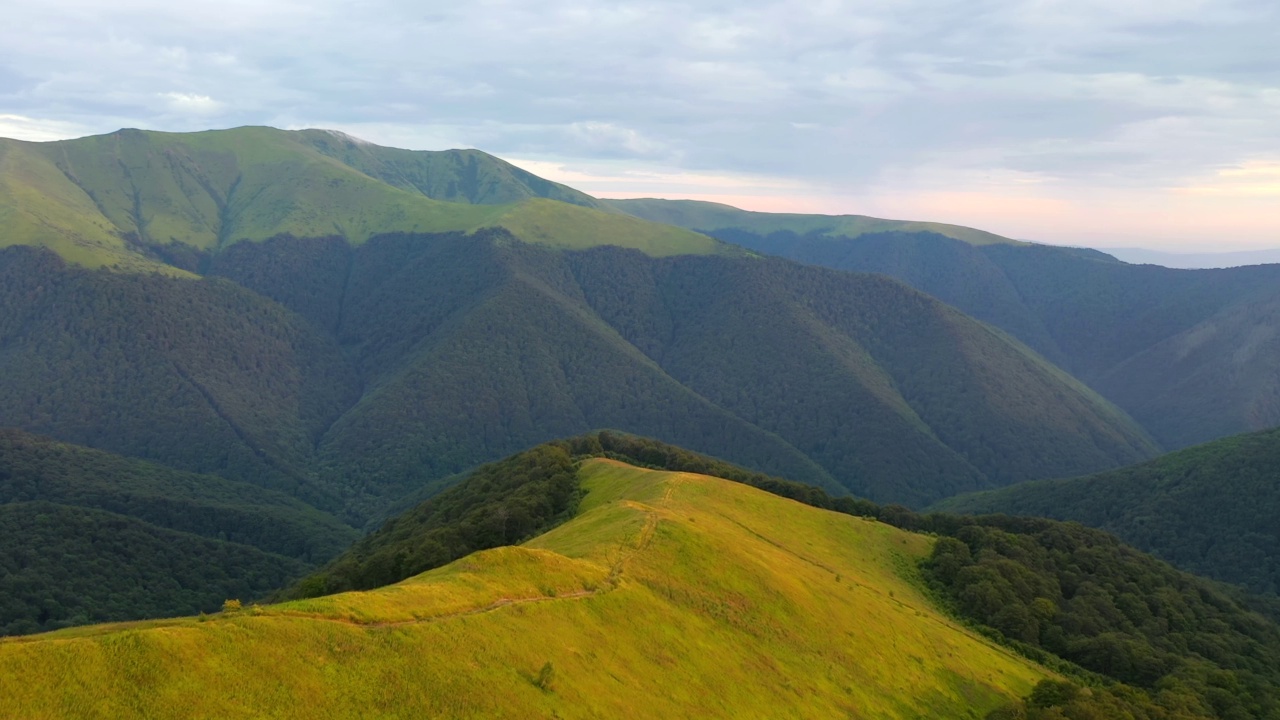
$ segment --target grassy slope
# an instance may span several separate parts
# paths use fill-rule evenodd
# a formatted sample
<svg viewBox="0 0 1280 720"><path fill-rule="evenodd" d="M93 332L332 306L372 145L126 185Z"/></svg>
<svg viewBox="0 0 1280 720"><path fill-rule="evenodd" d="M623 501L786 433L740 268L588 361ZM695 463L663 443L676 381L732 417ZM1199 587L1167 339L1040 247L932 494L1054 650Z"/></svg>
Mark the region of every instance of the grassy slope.
<svg viewBox="0 0 1280 720"><path fill-rule="evenodd" d="M1280 592L1280 538L1275 519L1280 510L1280 429L1223 439L1170 454L1147 463L1081 478L1030 482L995 491L962 496L937 503L935 509L951 512L1029 515L1073 520L1112 532L1132 545L1192 572L1243 585L1257 592Z"/></svg>
<svg viewBox="0 0 1280 720"><path fill-rule="evenodd" d="M1022 243L981 230L943 223L889 220L857 215L835 215L776 213L746 211L727 205L702 201L647 199L604 200L614 208L645 219L702 231L737 229L763 235L778 232L790 232L799 235L811 234L836 237L855 238L865 234L891 232L933 232L975 245Z"/></svg>
<svg viewBox="0 0 1280 720"><path fill-rule="evenodd" d="M495 226L507 227L517 238L564 248L613 242L657 255L730 251L726 245L689 230L637 220L623 214L570 203L581 195L488 160L488 183L468 177L466 162L455 168L464 184L475 185L473 202L444 202L423 194L440 191L447 200L467 199L438 167L427 165L414 153L380 147L377 167L362 161L360 166L395 183L376 179L316 146L316 136L255 126L230 130L183 134L123 130L111 134L51 143L29 143L0 139L0 217L6 227L0 246L19 244L48 246L72 261L92 267L108 265L127 269L164 268L145 256L148 248L165 249L175 244L210 253L241 239L258 240L284 233L308 238L338 234L357 244L378 233L468 231ZM417 166L418 186L393 170L397 161Z"/></svg>
<svg viewBox="0 0 1280 720"><path fill-rule="evenodd" d="M781 717L785 716L978 717L1011 697L1025 695L1045 672L972 635L939 614L917 589L912 561L928 553L931 540L876 523L809 508L750 488L703 476L647 471L598 459L583 467L587 496L579 517L522 547L486 551L389 588L274 606L236 616L91 628L0 643L0 675L29 679L0 698L0 714L20 710L25 717L144 715L152 717L537 717ZM546 662L555 672L545 691L533 682Z"/></svg>
<svg viewBox="0 0 1280 720"><path fill-rule="evenodd" d="M567 186L546 180L480 150L413 151L379 146L334 131L310 129L291 134L318 151L366 174L396 187L417 192L436 200L487 205L508 204L531 198L545 198L617 213L599 200Z"/></svg>

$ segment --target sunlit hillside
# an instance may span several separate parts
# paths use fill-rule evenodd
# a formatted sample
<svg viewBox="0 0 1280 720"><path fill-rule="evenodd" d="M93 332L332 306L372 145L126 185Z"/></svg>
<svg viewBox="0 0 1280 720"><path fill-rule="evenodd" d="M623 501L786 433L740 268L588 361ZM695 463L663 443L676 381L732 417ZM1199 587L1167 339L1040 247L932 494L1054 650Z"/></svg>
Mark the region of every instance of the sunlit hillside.
<svg viewBox="0 0 1280 720"><path fill-rule="evenodd" d="M261 240L281 234L309 237L339 236L358 244L379 233L466 231L501 226L523 241L574 248L609 244L635 248L655 256L728 252L731 248L704 235L613 211L575 190L541 179L479 151L418 152L380 147L326 131L285 131L260 126L194 133L168 133L132 130L57 142L34 143L0 139L0 247L25 244L50 248L67 260L90 267L109 266L128 270L199 271L211 255L240 240Z"/></svg>
<svg viewBox="0 0 1280 720"><path fill-rule="evenodd" d="M928 553L933 540L867 520L819 510L737 484L700 475L653 471L596 458L580 472L587 495L576 518L524 545L481 552L394 586L201 618L85 628L0 642L0 677L25 678L0 695L0 717L266 717L977 717L1029 691L1047 672L973 635L939 613L918 587L915 561Z"/></svg>

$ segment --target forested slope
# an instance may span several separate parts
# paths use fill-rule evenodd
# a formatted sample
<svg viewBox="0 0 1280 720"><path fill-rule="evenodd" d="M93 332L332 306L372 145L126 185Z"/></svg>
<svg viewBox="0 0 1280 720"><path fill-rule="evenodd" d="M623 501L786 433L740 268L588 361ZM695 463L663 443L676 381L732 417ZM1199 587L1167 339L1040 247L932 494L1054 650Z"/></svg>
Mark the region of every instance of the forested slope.
<svg viewBox="0 0 1280 720"><path fill-rule="evenodd" d="M29 248L12 248L0 254L0 290L10 311L0 323L6 351L0 355L0 422L90 446L285 490L327 510L342 509L354 523L370 520L395 499L478 464L552 438L605 426L655 436L767 471L882 500L923 504L957 492L1114 467L1152 456L1157 448L1124 414L1010 338L898 283L767 259L724 256L656 258L615 248L563 253L515 241L501 230L470 234L381 236L355 249L340 240L282 238L238 245L214 259L204 280L128 275L72 267Z"/></svg>
<svg viewBox="0 0 1280 720"><path fill-rule="evenodd" d="M292 497L212 475L199 475L34 436L11 429L0 429L0 610L0 634L29 633L73 624L182 615L215 610L229 597L260 597L347 548L358 534L352 528Z"/></svg>
<svg viewBox="0 0 1280 720"><path fill-rule="evenodd" d="M995 241L949 228L917 223L853 223L844 216L749 213L725 206L683 201L609 201L628 212L698 230L757 251L831 268L887 274L1008 332L1121 406L1167 447L1178 448L1228 435L1280 425L1280 314L1280 264L1213 270L1181 270L1123 263L1098 251Z"/></svg>
<svg viewBox="0 0 1280 720"><path fill-rule="evenodd" d="M1280 429L1228 438L1176 452L1143 464L1081 478L1030 482L995 491L947 499L934 507L950 512L1025 515L1072 520L1111 532L1131 544L1191 572L1246 586L1256 592L1280 592L1280 525L1276 520L1280 507Z"/></svg>

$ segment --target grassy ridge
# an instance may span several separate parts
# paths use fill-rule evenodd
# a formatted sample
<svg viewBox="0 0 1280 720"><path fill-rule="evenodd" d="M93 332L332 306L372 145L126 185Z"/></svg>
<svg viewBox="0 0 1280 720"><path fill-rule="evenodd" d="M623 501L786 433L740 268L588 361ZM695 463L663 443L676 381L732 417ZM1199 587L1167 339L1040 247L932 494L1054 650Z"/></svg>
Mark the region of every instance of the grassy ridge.
<svg viewBox="0 0 1280 720"><path fill-rule="evenodd" d="M857 215L834 215L779 213L747 211L727 205L703 201L647 199L602 200L618 210L649 220L707 232L716 231L739 230L762 236L778 233L824 237L854 238L867 234L893 232L917 233L924 232L935 233L974 245L1003 244L1021 244L1016 241L985 231L945 223L889 220Z"/></svg>
<svg viewBox="0 0 1280 720"><path fill-rule="evenodd" d="M166 264L197 272L210 255L238 240L262 240L282 233L311 238L337 234L358 245L377 233L472 231L486 227L505 227L520 240L561 247L617 244L661 255L727 251L727 246L697 233L598 208L583 194L540 179L484 154L471 154L467 159L383 148L342 149L343 140L331 134L288 132L260 126L185 134L124 130L106 135L49 143L28 143L0 139L0 219L5 220L0 245L42 245L81 265L172 271Z"/></svg>
<svg viewBox="0 0 1280 720"><path fill-rule="evenodd" d="M29 680L0 699L0 714L20 708L25 717L139 714L155 717L342 717L346 716L559 717L751 717L864 715L874 717L975 717L1029 691L1046 673L966 632L938 613L916 588L911 562L929 552L930 540L879 524L809 508L742 486L702 476L655 472L595 459L581 471L586 494L580 516L522 547L487 551L387 589L284 604L217 618L87 629L0 643L0 675L21 671Z"/></svg>

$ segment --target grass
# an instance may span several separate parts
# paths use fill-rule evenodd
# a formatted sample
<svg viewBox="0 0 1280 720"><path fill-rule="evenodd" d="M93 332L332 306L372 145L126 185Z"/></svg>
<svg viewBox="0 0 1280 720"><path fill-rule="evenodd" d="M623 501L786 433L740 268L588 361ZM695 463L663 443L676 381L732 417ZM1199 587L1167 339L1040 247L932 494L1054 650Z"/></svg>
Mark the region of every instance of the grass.
<svg viewBox="0 0 1280 720"><path fill-rule="evenodd" d="M725 253L729 246L692 231L537 196L503 204L485 205L434 200L413 187L391 185L316 149L304 134L253 127L189 134L125 131L68 141L31 143L0 139L0 220L5 228L0 246L19 244L49 247L66 259L84 266L173 272L172 268L148 259L123 238L133 234L143 245L162 246L179 243L204 251L216 251L239 240L262 240L285 232L300 237L342 236L356 245L379 233L441 233L503 226L519 240L564 248L582 248L605 244L634 248L653 255ZM385 153L419 154L382 148Z"/></svg>
<svg viewBox="0 0 1280 720"><path fill-rule="evenodd" d="M1023 244L986 231L946 223L890 220L858 215L831 215L755 212L717 203L685 200L629 199L603 201L618 209L649 220L706 231L737 229L765 236L775 232L784 231L804 235L811 233L834 237L854 238L865 234L887 232L933 232L974 245L1003 244Z"/></svg>
<svg viewBox="0 0 1280 720"><path fill-rule="evenodd" d="M702 476L644 470L606 460L590 460L581 471L587 494L579 517L522 546L482 552L386 589L295 602L213 617L83 628L0 642L0 678L17 678L0 697L0 715L30 718L121 716L205 718L264 717L903 717L979 717L1012 697L1025 695L1046 672L957 626L934 608L913 583L914 562L930 550L931 540L881 524L814 509L734 483Z"/></svg>

